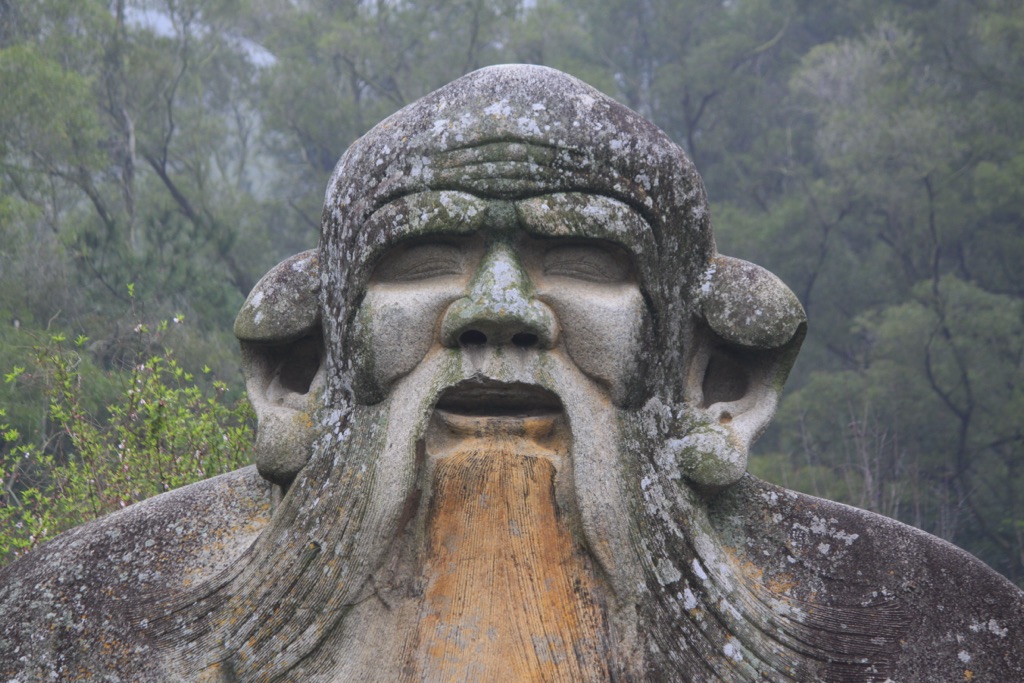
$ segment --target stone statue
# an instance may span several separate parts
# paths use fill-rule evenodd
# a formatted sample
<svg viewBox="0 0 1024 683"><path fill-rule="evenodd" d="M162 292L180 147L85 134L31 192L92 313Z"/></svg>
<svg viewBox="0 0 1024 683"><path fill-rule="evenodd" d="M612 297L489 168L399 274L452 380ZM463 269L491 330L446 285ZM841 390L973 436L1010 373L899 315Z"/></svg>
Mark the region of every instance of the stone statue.
<svg viewBox="0 0 1024 683"><path fill-rule="evenodd" d="M0 681L126 681L1006 681L1024 680L1024 593L975 559L934 537L883 517L767 484L745 473L748 447L766 427L805 332L804 311L785 284L755 265L716 254L703 184L682 150L645 119L570 76L542 67L501 65L465 76L384 120L345 152L327 188L320 247L280 263L253 290L237 319L249 394L259 417L255 466L158 497L69 532L0 572Z"/></svg>

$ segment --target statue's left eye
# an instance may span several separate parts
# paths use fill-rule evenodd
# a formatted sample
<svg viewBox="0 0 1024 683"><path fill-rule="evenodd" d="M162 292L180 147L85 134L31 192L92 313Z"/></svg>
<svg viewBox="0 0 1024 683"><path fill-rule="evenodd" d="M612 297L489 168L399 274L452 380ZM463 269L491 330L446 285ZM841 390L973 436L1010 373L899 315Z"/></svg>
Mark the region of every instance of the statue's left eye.
<svg viewBox="0 0 1024 683"><path fill-rule="evenodd" d="M431 278L462 275L465 270L465 258L462 250L457 245L438 243L428 243L400 247L385 256L375 269L373 279L378 281L389 282L417 281Z"/></svg>
<svg viewBox="0 0 1024 683"><path fill-rule="evenodd" d="M546 252L544 258L544 272L545 276L565 277L595 282L617 283L627 280L630 275L629 261L611 247L600 244L570 244L554 247Z"/></svg>

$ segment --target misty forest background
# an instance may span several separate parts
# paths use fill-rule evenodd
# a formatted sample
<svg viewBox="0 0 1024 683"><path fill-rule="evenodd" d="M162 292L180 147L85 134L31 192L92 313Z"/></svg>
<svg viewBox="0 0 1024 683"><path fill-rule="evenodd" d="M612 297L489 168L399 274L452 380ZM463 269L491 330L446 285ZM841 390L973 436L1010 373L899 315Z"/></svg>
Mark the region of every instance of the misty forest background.
<svg viewBox="0 0 1024 683"><path fill-rule="evenodd" d="M278 260L316 245L325 181L345 147L383 117L465 72L496 62L536 62L571 72L653 120L687 150L706 181L720 251L764 265L790 284L807 308L811 328L774 425L758 444L750 465L753 473L783 485L890 515L960 545L1024 586L1024 2L1002 0L290 0L0 0L0 370L1 477L0 563L73 523L247 459L250 430L231 327L234 315L255 281ZM88 511L60 500L91 495ZM61 521L52 510L58 503L73 511ZM154 459L145 471L130 469L143 457Z"/></svg>

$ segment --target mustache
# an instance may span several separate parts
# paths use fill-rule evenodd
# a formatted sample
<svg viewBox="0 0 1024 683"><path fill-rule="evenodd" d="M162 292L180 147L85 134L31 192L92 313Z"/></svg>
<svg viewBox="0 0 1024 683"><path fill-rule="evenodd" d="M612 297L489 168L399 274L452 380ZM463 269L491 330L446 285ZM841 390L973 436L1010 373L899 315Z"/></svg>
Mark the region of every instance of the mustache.
<svg viewBox="0 0 1024 683"><path fill-rule="evenodd" d="M557 393L540 385L524 382L506 382L481 375L461 381L442 390L435 404L435 409L450 413L467 416L524 417L565 413L565 408L563 402Z"/></svg>

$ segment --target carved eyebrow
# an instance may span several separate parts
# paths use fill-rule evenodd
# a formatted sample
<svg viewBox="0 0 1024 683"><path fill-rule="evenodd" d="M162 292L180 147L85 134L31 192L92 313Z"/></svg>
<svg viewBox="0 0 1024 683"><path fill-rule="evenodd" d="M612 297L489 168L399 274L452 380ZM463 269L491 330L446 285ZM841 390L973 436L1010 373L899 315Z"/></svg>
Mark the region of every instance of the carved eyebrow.
<svg viewBox="0 0 1024 683"><path fill-rule="evenodd" d="M653 232L646 220L635 210L621 201L601 195L578 193L553 193L519 201L515 204L521 222L526 232L547 237L575 237L603 239L621 245L634 254L642 254L654 248Z"/></svg>
<svg viewBox="0 0 1024 683"><path fill-rule="evenodd" d="M391 236L386 241L393 244L396 240L415 235L446 234L468 234L477 231L483 223L486 215L487 201L468 193L452 191L426 191L403 196L387 203L376 210L364 221L363 229L371 233L381 233Z"/></svg>

